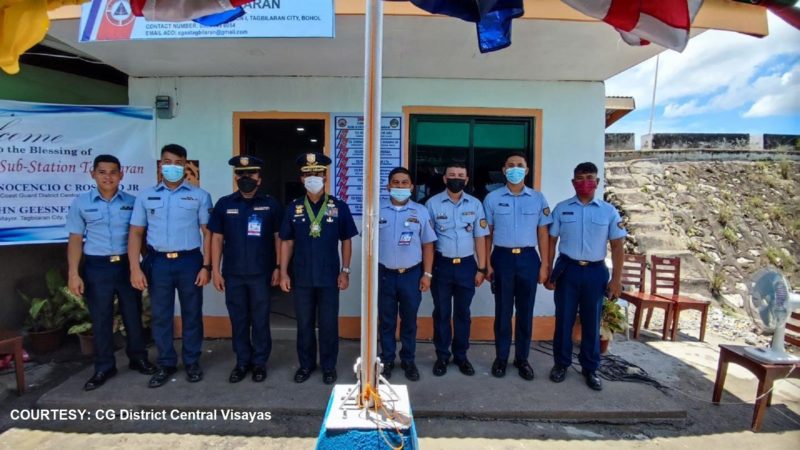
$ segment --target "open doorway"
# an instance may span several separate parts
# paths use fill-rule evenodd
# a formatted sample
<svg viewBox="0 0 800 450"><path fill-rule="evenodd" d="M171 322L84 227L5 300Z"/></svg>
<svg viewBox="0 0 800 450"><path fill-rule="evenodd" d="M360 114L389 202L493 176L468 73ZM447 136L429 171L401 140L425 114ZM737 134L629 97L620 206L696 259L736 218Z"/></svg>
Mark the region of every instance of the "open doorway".
<svg viewBox="0 0 800 450"><path fill-rule="evenodd" d="M308 152L317 152L324 153L328 139L328 115L308 113L234 113L234 154L254 156L263 160L262 181L259 191L274 197L284 207L292 200L303 195L305 190L299 179L299 173L295 161L300 154ZM271 330L274 339L294 339L296 330L295 314L291 294L284 293L278 288L273 288L271 294Z"/></svg>

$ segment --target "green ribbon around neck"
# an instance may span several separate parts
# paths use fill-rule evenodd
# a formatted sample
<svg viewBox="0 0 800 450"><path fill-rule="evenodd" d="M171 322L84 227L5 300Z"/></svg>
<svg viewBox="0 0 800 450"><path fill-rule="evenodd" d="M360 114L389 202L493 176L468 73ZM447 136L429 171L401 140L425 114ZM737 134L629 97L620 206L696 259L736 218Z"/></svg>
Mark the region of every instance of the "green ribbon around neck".
<svg viewBox="0 0 800 450"><path fill-rule="evenodd" d="M305 196L304 201L304 205L311 222L310 230L309 234L312 238L316 238L320 237L321 233L321 226L320 224L327 211L328 201L328 195L324 194L323 203L319 211L316 215L314 214L308 199L308 196Z"/></svg>

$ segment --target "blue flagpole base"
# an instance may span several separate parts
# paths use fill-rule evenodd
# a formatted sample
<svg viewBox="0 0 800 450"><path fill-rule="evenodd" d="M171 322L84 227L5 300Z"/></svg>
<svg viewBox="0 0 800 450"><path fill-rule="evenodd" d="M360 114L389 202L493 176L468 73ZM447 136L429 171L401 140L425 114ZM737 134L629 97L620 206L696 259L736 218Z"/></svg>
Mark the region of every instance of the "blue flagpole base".
<svg viewBox="0 0 800 450"><path fill-rule="evenodd" d="M381 384L379 391L384 402L384 408L364 410L357 407L355 399L351 394L355 391L357 385L336 385L331 396L317 442L317 450L381 449L389 450L398 448L402 445L403 450L415 450L419 448L416 430L411 412L406 385L390 386Z"/></svg>

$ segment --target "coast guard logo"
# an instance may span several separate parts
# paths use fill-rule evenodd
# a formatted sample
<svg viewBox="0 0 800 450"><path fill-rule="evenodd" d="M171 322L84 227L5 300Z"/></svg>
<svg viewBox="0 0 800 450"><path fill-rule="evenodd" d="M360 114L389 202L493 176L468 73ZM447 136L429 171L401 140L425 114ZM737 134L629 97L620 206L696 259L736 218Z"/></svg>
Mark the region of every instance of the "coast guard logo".
<svg viewBox="0 0 800 450"><path fill-rule="evenodd" d="M116 1L111 1L105 11L105 15L109 23L116 26L123 27L131 23L136 18L133 14L128 0L118 0Z"/></svg>

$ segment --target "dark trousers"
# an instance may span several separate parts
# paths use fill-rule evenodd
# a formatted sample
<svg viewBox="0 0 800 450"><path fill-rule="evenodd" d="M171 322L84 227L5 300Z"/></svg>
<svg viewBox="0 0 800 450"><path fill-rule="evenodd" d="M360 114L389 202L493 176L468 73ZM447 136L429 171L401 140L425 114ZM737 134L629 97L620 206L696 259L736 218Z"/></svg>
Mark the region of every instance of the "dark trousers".
<svg viewBox="0 0 800 450"><path fill-rule="evenodd" d="M303 287L293 286L294 299L297 322L297 348L299 363L302 368L311 369L316 368L316 360L317 342L315 329L318 322L320 363L323 371L335 370L338 354L338 329L339 291L337 287Z"/></svg>
<svg viewBox="0 0 800 450"><path fill-rule="evenodd" d="M501 360L508 360L510 351L512 328L512 317L516 308L514 339L515 345L515 359L523 361L528 359L530 348L532 332L532 324L536 290L541 262L538 254L533 247L524 248L519 254L513 254L511 248L495 247L490 258L494 272L495 310L494 331L495 337L496 357Z"/></svg>
<svg viewBox="0 0 800 450"><path fill-rule="evenodd" d="M580 314L581 326L581 339L579 360L582 367L590 371L596 370L600 362L599 339L599 327L603 304L603 298L605 294L609 277L609 272L605 264L596 264L583 267L573 263L564 263L559 261L555 265L568 264L556 281L555 295L556 323L553 342L555 364L565 367L572 366L572 331L578 310Z"/></svg>
<svg viewBox="0 0 800 450"><path fill-rule="evenodd" d="M157 365L174 368L177 364L177 356L173 343L173 324L175 304L175 293L177 289L180 304L182 328L182 358L184 365L196 364L200 358L203 336L202 307L203 292L201 287L195 285L195 281L204 260L199 248L188 252L181 252L178 258L168 259L164 253L149 253L143 264L147 275L151 301L153 337L158 351Z"/></svg>
<svg viewBox="0 0 800 450"><path fill-rule="evenodd" d="M417 315L422 296L419 287L420 280L422 273L422 268L420 264L402 273L381 267L379 271L379 302L378 306L379 320L379 334L381 342L381 361L386 362L393 362L395 358L396 348L395 332L397 327L397 318L399 313L401 326L400 333L401 344L400 359L404 362L414 362L417 327Z"/></svg>
<svg viewBox="0 0 800 450"><path fill-rule="evenodd" d="M122 255L122 259L115 263L110 262L108 257L92 256L86 255L84 259L83 274L87 304L90 313L95 346L95 371L102 372L110 370L116 366L113 343L114 295L118 298L119 309L126 332L126 354L130 360L147 359L147 354L141 318L142 314L141 293L130 285L130 273L126 255Z"/></svg>
<svg viewBox="0 0 800 450"><path fill-rule="evenodd" d="M461 259L460 264L453 264L452 259L443 257L438 252L434 259L433 277L431 285L431 291L434 305L433 315L434 342L438 359L448 359L451 355L451 342L453 360L462 361L467 358L466 354L469 347L469 341L471 320L470 307L475 291L474 279L477 272L477 263L472 255Z"/></svg>
<svg viewBox="0 0 800 450"><path fill-rule="evenodd" d="M269 324L270 304L270 276L266 274L260 275L225 275L225 297L232 328L232 339L233 349L237 359L237 366L265 366L271 352L272 343Z"/></svg>

